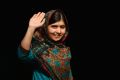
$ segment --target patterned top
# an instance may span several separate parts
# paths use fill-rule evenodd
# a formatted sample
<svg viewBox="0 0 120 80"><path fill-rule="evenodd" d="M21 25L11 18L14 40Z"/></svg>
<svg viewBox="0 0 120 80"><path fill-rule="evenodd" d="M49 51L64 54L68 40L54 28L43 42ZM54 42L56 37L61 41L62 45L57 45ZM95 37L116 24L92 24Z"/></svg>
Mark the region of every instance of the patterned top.
<svg viewBox="0 0 120 80"><path fill-rule="evenodd" d="M32 43L30 51L26 53L22 50L23 49L19 47L18 50L18 55L20 59L25 61L30 62L30 61L33 62L34 67L33 76L33 80L73 80L72 75L71 69L70 67L70 63L71 55L70 48L65 46L66 45L51 42L50 40L38 41L37 39L33 38L32 41Z"/></svg>

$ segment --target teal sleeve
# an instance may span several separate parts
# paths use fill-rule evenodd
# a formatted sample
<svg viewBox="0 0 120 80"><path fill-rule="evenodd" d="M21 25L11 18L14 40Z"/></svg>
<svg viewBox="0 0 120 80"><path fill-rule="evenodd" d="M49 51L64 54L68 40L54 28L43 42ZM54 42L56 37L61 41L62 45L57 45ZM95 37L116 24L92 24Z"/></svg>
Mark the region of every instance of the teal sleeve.
<svg viewBox="0 0 120 80"><path fill-rule="evenodd" d="M18 47L17 54L19 59L23 61L21 62L30 62L34 60L35 58L34 54L32 52L30 48L30 50L26 52L20 47Z"/></svg>
<svg viewBox="0 0 120 80"><path fill-rule="evenodd" d="M32 80L53 80L51 78L38 71L35 70L33 73L33 77Z"/></svg>

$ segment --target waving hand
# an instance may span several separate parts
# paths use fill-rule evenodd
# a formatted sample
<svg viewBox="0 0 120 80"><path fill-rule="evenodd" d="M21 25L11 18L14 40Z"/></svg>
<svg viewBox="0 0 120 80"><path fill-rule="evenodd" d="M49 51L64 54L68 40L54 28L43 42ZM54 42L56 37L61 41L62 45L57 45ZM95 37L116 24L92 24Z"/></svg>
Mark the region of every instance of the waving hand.
<svg viewBox="0 0 120 80"><path fill-rule="evenodd" d="M29 23L29 27L36 29L36 28L40 27L44 24L45 20L44 15L45 17L45 13L43 12L38 12L38 13L33 15L30 20Z"/></svg>

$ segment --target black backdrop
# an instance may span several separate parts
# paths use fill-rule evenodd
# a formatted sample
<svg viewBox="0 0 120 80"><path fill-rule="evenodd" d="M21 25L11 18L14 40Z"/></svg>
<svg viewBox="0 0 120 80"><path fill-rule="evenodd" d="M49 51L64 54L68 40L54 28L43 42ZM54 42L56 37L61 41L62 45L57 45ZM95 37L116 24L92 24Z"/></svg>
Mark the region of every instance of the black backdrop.
<svg viewBox="0 0 120 80"><path fill-rule="evenodd" d="M35 13L39 11L47 12L48 10L55 9L62 9L65 13L68 19L70 29L70 33L66 43L68 45L71 47L72 57L71 64L73 75L75 80L89 80L87 79L94 80L102 79L105 77L106 79L112 77L112 75L110 76L108 75L112 73L111 70L107 64L113 62L109 60L108 57L109 54L108 51L112 51L108 49L110 44L109 40L107 40L108 34L108 29L110 29L106 27L108 24L110 18L109 17L109 13L106 11L110 8L103 6L105 5L101 2L97 2L95 3L91 1L82 1L68 0L70 1L64 0L32 0L26 1L26 2L21 0L11 1L6 1L4 0L4 2L0 2L0 80L9 80L7 79L16 80L31 80L32 78L32 73L31 69L32 69L29 65L21 63L18 59L16 54L18 46L26 31L30 17Z"/></svg>
<svg viewBox="0 0 120 80"><path fill-rule="evenodd" d="M71 6L70 1L66 3L63 1L57 1L33 0L35 1L29 0L29 2L20 1L16 1L13 3L5 6L3 6L2 10L4 10L0 13L2 13L1 17L3 17L2 24L3 25L1 31L2 36L1 39L1 54L2 54L0 59L1 65L1 71L3 80L9 79L16 80L30 80L32 79L32 75L31 68L28 64L26 65L21 63L18 59L16 54L17 48L26 31L28 24L29 18L35 13L39 11L47 12L48 10L55 9L62 9L65 13L68 19L68 21L70 28L70 33L68 38L66 42L66 44L70 46L71 47L72 57L71 64L73 75L75 78L75 79L79 80L81 72L80 74L81 69L80 66L81 60L80 62L80 57L81 51L80 53L81 48L80 43L81 43L80 39L81 33L80 34L81 22L81 17L82 15L78 12L81 12L80 8L75 7L79 10L74 9L76 8L72 6L74 5L72 4Z"/></svg>
<svg viewBox="0 0 120 80"><path fill-rule="evenodd" d="M103 29L101 23L103 19L100 19L104 16L102 16L100 11L100 7L96 6L100 4L93 4L92 2L72 1L74 0L69 1L55 0L30 0L26 1L18 0L13 2L9 1L4 2L0 8L1 8L1 13L0 17L1 21L0 25L0 32L1 36L0 40L0 73L3 75L0 75L2 79L1 80L11 79L14 80L31 80L32 78L31 73L32 75L31 68L29 65L22 64L17 58L16 52L18 46L26 31L28 23L29 18L35 13L39 11L43 11L45 12L51 9L62 9L65 13L68 19L70 29L70 33L67 42L65 43L71 47L72 56L71 65L73 73L75 80L81 80L94 79L96 80L101 78L101 80L103 76L104 78L103 67L101 64L101 62L104 57L102 57L103 54L102 49L103 51L103 46L101 47L102 43L103 45L102 39L100 35L101 33L101 29Z"/></svg>

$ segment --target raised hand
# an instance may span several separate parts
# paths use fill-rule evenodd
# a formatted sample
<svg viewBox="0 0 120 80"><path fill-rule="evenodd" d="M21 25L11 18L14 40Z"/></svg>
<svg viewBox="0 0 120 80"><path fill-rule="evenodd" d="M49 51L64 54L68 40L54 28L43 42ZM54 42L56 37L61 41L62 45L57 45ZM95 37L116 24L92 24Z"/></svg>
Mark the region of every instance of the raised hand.
<svg viewBox="0 0 120 80"><path fill-rule="evenodd" d="M30 19L29 23L29 27L35 29L42 26L44 24L45 20L44 15L45 17L45 13L43 12L38 12L38 13L33 15Z"/></svg>

